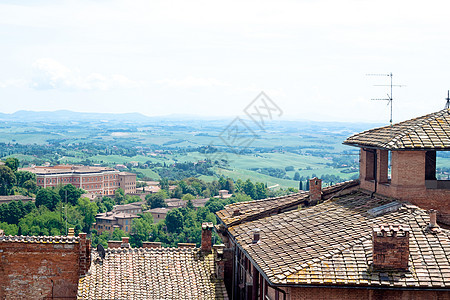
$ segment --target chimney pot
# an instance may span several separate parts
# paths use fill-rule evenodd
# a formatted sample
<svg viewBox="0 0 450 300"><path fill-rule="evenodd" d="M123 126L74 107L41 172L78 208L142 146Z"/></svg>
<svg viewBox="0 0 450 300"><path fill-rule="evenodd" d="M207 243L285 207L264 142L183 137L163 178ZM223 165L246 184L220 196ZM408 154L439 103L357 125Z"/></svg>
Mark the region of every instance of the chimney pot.
<svg viewBox="0 0 450 300"><path fill-rule="evenodd" d="M260 230L259 228L255 228L254 230L253 228L253 241L252 243L254 244L259 242L260 240Z"/></svg>
<svg viewBox="0 0 450 300"><path fill-rule="evenodd" d="M430 220L429 227L431 228L438 227L437 222L437 211L433 209L430 209L429 212L429 216Z"/></svg>
<svg viewBox="0 0 450 300"><path fill-rule="evenodd" d="M235 209L233 212L233 216L239 216L240 214L240 213L239 209Z"/></svg>

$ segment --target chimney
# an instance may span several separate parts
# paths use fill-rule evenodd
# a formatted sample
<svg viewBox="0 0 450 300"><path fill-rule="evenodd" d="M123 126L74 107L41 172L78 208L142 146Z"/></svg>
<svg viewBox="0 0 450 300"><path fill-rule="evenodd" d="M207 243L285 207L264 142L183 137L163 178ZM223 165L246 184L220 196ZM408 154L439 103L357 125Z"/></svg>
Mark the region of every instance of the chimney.
<svg viewBox="0 0 450 300"><path fill-rule="evenodd" d="M311 204L315 204L322 199L322 180L317 178L318 177L315 177L309 180L309 184L310 200L309 200Z"/></svg>
<svg viewBox="0 0 450 300"><path fill-rule="evenodd" d="M430 220L429 227L431 228L438 227L437 222L437 211L433 209L430 209L429 212L429 216Z"/></svg>
<svg viewBox="0 0 450 300"><path fill-rule="evenodd" d="M142 245L143 248L161 248L162 246L161 247L161 242L143 242Z"/></svg>
<svg viewBox="0 0 450 300"><path fill-rule="evenodd" d="M239 209L235 209L233 212L233 216L239 216L240 214L240 213Z"/></svg>
<svg viewBox="0 0 450 300"><path fill-rule="evenodd" d="M120 248L122 243L121 241L115 241L111 240L107 242L108 246L109 249L118 248Z"/></svg>
<svg viewBox="0 0 450 300"><path fill-rule="evenodd" d="M131 248L131 247L129 243L129 237L122 237L122 243L120 247L123 248Z"/></svg>
<svg viewBox="0 0 450 300"><path fill-rule="evenodd" d="M225 264L224 251L225 245L223 244L219 244L221 245L214 245L213 247L214 251L215 269L216 278L220 279L224 279L225 275Z"/></svg>
<svg viewBox="0 0 450 300"><path fill-rule="evenodd" d="M254 230L253 228L253 239L252 243L255 244L259 242L260 240L260 230L259 228L255 228Z"/></svg>
<svg viewBox="0 0 450 300"><path fill-rule="evenodd" d="M91 241L87 239L87 234L85 233L79 233L79 276L84 276L88 271L90 267L90 260L91 262L90 256L91 250L90 252Z"/></svg>
<svg viewBox="0 0 450 300"><path fill-rule="evenodd" d="M404 228L398 224L384 224L373 227L373 267L376 269L397 269L406 270L408 269L409 253L409 228Z"/></svg>
<svg viewBox="0 0 450 300"><path fill-rule="evenodd" d="M207 222L202 224L202 229L201 246L201 250L205 252L209 252L211 251L212 243L212 235L213 223L209 222Z"/></svg>

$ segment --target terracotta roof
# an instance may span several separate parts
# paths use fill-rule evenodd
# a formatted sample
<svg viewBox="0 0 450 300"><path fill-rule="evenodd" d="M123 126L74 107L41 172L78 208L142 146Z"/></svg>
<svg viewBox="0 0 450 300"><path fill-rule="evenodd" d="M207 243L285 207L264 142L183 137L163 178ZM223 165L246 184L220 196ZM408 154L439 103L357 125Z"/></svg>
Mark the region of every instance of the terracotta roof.
<svg viewBox="0 0 450 300"><path fill-rule="evenodd" d="M289 211L228 227L228 231L247 255L260 269L274 285L314 284L321 285L355 285L403 287L427 286L438 288L445 287L450 289L450 264L449 260L450 246L449 230L442 229L439 233L432 234L424 230L429 221L428 214L415 206L403 206L396 210L375 216L368 211L394 201L390 199L373 197L359 190L350 194L335 198L305 209ZM372 246L371 235L373 226L382 223L395 223L404 224L411 229L410 240L410 267L408 271L389 271L389 274L372 270L371 265L372 261L371 256ZM253 238L252 233L253 229L260 229L260 241L252 244Z"/></svg>
<svg viewBox="0 0 450 300"><path fill-rule="evenodd" d="M126 248L124 249L106 249L106 257L102 262L98 258L97 251L92 251L93 262L87 275L79 280L78 299L228 299L223 281L216 278L214 274L214 254L202 254L199 248Z"/></svg>
<svg viewBox="0 0 450 300"><path fill-rule="evenodd" d="M148 213L146 212L153 213L167 213L172 209L166 208L153 208L155 209L150 209L144 212Z"/></svg>
<svg viewBox="0 0 450 300"><path fill-rule="evenodd" d="M309 192L301 191L301 192L279 197L236 203L226 205L224 210L218 211L216 214L226 226L233 226L241 222L258 218L263 215L268 215L282 211L305 203L309 198ZM340 183L323 189L323 195L324 197L342 190L358 186L358 180L353 180ZM238 211L237 215L234 211Z"/></svg>
<svg viewBox="0 0 450 300"><path fill-rule="evenodd" d="M79 243L79 237L71 236L22 236L24 235L18 236L13 236L9 235L11 236L0 236L0 242L5 242L28 243Z"/></svg>
<svg viewBox="0 0 450 300"><path fill-rule="evenodd" d="M450 109L445 109L440 111L420 117L395 124L392 127L388 126L373 129L356 134L345 140L344 144L352 145L362 147L372 147L393 150L433 149L440 150L450 150Z"/></svg>

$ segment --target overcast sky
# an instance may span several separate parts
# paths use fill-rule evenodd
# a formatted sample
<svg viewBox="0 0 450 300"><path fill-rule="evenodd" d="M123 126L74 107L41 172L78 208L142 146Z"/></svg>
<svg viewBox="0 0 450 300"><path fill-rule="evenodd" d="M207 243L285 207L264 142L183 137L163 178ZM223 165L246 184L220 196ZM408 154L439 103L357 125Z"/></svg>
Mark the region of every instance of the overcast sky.
<svg viewBox="0 0 450 300"><path fill-rule="evenodd" d="M1 112L10 113L20 110L54 110L65 109L84 112L139 112L149 116L175 114L195 114L207 116L243 116L243 109L263 90L285 112L280 118L338 121L368 121L388 123L389 109L385 102L370 101L371 98L384 98L390 89L372 85L389 83L389 77L368 77L367 73L394 73L394 83L407 86L394 89L394 122L443 109L450 84L450 4L446 1L291 1L129 1L77 1L0 0L0 86Z"/></svg>

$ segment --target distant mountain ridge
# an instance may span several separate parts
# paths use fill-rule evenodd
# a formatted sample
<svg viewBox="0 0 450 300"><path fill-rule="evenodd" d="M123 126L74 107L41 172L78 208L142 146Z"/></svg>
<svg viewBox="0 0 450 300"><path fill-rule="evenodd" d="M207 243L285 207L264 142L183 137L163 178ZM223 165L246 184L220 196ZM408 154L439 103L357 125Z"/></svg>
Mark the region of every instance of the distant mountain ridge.
<svg viewBox="0 0 450 300"><path fill-rule="evenodd" d="M25 122L42 121L82 121L93 120L122 121L147 121L151 120L151 118L140 113L102 113L80 112L75 112L67 110L47 111L35 111L21 110L10 114L0 113L0 120L9 121L21 121Z"/></svg>

